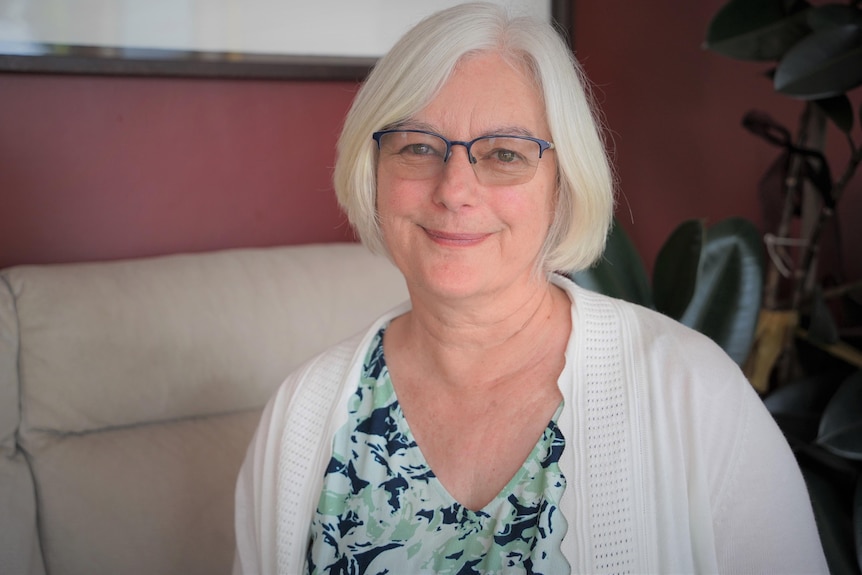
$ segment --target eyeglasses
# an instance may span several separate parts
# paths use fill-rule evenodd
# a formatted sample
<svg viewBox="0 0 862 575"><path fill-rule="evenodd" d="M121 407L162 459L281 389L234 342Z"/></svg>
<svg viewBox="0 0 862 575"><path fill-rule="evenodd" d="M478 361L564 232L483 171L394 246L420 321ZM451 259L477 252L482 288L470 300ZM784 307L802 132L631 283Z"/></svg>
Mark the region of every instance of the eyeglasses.
<svg viewBox="0 0 862 575"><path fill-rule="evenodd" d="M553 143L533 137L517 135L487 135L468 141L451 141L437 134L421 130L401 129L373 132L372 137L377 143L380 153L378 161L386 166L397 177L408 180L429 180L437 178L443 173L445 165L451 156L453 146L462 146L466 148L468 159L480 184L488 186L518 185L530 181L536 173L539 161L546 150L554 149Z"/></svg>

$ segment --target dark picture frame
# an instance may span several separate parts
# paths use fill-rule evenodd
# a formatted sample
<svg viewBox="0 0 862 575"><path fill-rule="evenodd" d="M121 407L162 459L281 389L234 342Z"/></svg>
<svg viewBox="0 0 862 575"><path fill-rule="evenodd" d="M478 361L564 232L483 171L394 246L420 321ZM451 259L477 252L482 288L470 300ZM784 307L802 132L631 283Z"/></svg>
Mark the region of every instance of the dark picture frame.
<svg viewBox="0 0 862 575"><path fill-rule="evenodd" d="M120 47L76 46L43 43L38 45L16 46L9 42L0 42L0 72L62 74L180 77L309 80L360 81L365 78L375 62L377 58L342 56L303 56L284 54L269 54L148 49L133 49ZM573 0L550 0L552 23L573 48Z"/></svg>

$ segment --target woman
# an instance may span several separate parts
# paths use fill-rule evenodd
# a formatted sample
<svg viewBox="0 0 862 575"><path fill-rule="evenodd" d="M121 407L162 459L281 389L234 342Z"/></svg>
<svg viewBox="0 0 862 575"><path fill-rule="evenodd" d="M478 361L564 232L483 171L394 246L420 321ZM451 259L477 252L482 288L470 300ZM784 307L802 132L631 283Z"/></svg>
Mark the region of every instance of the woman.
<svg viewBox="0 0 862 575"><path fill-rule="evenodd" d="M382 59L360 91L345 123L334 177L339 200L366 246L387 254L405 276L411 302L379 319L368 331L322 354L291 375L268 405L240 475L237 490L237 573L311 573L826 572L825 563L804 485L786 442L735 365L711 341L653 312L580 289L553 271L583 269L601 255L613 208L612 177L579 73L565 45L548 25L514 17L493 5L475 4L446 9L417 25Z"/></svg>

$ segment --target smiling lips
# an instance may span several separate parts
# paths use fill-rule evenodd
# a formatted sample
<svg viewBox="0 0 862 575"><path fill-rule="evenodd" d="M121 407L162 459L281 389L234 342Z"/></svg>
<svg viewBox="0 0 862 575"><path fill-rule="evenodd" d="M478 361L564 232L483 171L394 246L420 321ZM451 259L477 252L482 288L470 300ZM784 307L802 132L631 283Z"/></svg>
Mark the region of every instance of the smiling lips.
<svg viewBox="0 0 862 575"><path fill-rule="evenodd" d="M492 234L486 233L452 233L424 228L423 229L433 242L443 245L464 247L479 244Z"/></svg>

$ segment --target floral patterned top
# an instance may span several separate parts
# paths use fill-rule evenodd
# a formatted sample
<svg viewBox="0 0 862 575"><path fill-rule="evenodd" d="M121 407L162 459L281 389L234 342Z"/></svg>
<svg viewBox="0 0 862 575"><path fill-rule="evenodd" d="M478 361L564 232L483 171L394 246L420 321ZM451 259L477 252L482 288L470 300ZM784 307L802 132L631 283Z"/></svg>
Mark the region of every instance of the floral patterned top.
<svg viewBox="0 0 862 575"><path fill-rule="evenodd" d="M322 492L311 526L306 561L306 574L365 574L437 573L454 574L534 573L555 574L571 572L560 546L568 524L557 507L566 483L557 463L566 443L556 423L561 406L521 468L493 501L479 511L468 510L451 497L427 464L412 435L395 395L383 354L383 328L377 334L371 344L356 393L350 400L348 421L333 437L333 454L325 474Z"/></svg>

